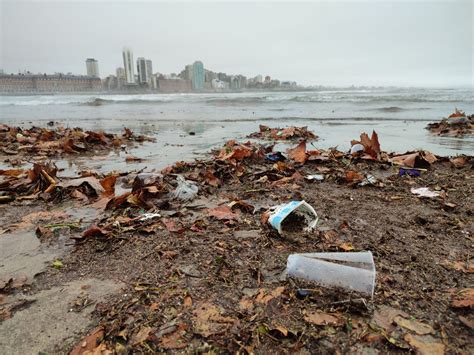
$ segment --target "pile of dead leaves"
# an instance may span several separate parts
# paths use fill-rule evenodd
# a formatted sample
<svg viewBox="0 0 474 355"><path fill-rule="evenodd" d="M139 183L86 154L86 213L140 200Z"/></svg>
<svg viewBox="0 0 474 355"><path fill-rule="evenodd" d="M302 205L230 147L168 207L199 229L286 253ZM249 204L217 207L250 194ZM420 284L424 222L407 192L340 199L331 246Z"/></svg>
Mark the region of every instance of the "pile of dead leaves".
<svg viewBox="0 0 474 355"><path fill-rule="evenodd" d="M295 140L299 139L312 140L316 140L318 137L312 132L308 130L306 126L304 127L293 127L295 126L284 128L271 128L264 125L259 125L259 132L254 132L247 137L252 138L272 140Z"/></svg>
<svg viewBox="0 0 474 355"><path fill-rule="evenodd" d="M75 154L89 152L95 150L102 150L116 148L120 147L131 142L135 142L154 141L155 139L141 135L136 135L130 130L125 128L123 134L119 135L102 132L84 131L79 128L68 128L58 127L54 129L35 127L28 129L24 129L17 127L12 127L5 125L0 125L0 151L7 155L30 154L47 157L56 156L63 154Z"/></svg>
<svg viewBox="0 0 474 355"><path fill-rule="evenodd" d="M440 136L450 136L455 137L470 136L474 135L474 115L467 116L461 111L456 109L454 113L447 118L445 118L439 122L429 123L426 128L433 134Z"/></svg>
<svg viewBox="0 0 474 355"><path fill-rule="evenodd" d="M76 178L60 178L57 176L58 168L52 163L43 164L35 163L31 169L16 169L0 170L0 203L6 203L14 201L41 199L48 201L53 201L58 202L68 198L76 199L88 203L93 201L100 197L109 197L114 194L115 186L117 175L103 176L86 171L83 175Z"/></svg>
<svg viewBox="0 0 474 355"><path fill-rule="evenodd" d="M56 176L57 172L57 167L51 163L47 164L34 164L32 169L28 170L22 169L16 169L0 170L0 203L7 203L16 199L21 200L35 199L42 193L51 193L56 186L58 181Z"/></svg>

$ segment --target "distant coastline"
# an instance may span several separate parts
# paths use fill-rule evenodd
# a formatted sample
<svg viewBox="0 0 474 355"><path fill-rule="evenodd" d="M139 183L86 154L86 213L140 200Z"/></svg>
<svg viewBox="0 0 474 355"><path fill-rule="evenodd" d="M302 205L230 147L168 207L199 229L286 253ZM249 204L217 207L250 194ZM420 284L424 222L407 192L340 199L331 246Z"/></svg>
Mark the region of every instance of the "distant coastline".
<svg viewBox="0 0 474 355"><path fill-rule="evenodd" d="M243 93L285 92L297 92L320 91L320 88L300 88L288 89L279 88L277 89L257 89L239 90L215 91L211 90L205 91L166 92L162 91L135 91L137 90L129 91L120 90L112 91L88 91L66 92L12 92L0 92L0 96L58 96L81 95L148 95L171 94L220 94Z"/></svg>

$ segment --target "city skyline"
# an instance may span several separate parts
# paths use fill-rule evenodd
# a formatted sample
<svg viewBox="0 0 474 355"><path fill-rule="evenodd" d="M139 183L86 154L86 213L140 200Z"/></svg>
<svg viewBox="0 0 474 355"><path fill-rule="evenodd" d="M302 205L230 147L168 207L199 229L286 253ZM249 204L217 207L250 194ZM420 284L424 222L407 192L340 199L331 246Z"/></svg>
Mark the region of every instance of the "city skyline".
<svg viewBox="0 0 474 355"><path fill-rule="evenodd" d="M6 73L25 69L35 72L83 72L84 58L93 57L99 60L102 77L113 73L122 63L115 50L128 43L138 53L153 61L157 71L165 73L174 72L196 58L212 68L228 73L244 73L251 77L263 73L286 80L294 80L304 85L393 85L446 86L472 84L472 3L464 0L438 2L425 0L418 2L370 1L291 3L226 3L100 2L35 2L2 0L2 40L0 66Z"/></svg>

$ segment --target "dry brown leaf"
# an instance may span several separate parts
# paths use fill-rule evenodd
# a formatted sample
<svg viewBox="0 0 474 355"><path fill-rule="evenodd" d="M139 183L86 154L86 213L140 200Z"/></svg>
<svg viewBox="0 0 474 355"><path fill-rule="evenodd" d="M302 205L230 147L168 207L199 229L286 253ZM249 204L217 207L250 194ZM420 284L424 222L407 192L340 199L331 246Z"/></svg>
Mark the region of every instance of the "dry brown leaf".
<svg viewBox="0 0 474 355"><path fill-rule="evenodd" d="M346 177L345 175L346 181L351 183L354 182L362 181L364 178L364 176L359 173L355 171L350 170L346 172Z"/></svg>
<svg viewBox="0 0 474 355"><path fill-rule="evenodd" d="M467 288L459 291L453 296L451 306L457 308L472 308L474 305L474 288Z"/></svg>
<svg viewBox="0 0 474 355"><path fill-rule="evenodd" d="M254 212L254 206L243 200L234 200L227 205L232 209L236 208L243 212L252 213Z"/></svg>
<svg viewBox="0 0 474 355"><path fill-rule="evenodd" d="M340 314L333 313L333 314L326 313L316 311L318 312L311 312L305 315L304 320L307 322L317 325L327 325L340 326L344 324L344 320Z"/></svg>
<svg viewBox="0 0 474 355"><path fill-rule="evenodd" d="M161 339L159 344L160 348L169 349L167 350L180 349L184 348L188 345L187 342L183 339L182 335L185 331L186 327L186 323L182 323L176 331L172 333L164 335Z"/></svg>
<svg viewBox="0 0 474 355"><path fill-rule="evenodd" d="M377 159L381 151L380 148L380 144L378 140L378 136L376 132L374 130L370 139L366 133L362 133L360 136L360 142L364 147L364 152L374 159Z"/></svg>
<svg viewBox="0 0 474 355"><path fill-rule="evenodd" d="M451 164L456 168L461 168L466 164L466 160L465 157L461 156L459 156L450 160Z"/></svg>
<svg viewBox="0 0 474 355"><path fill-rule="evenodd" d="M391 157L390 161L395 164L407 167L416 168L428 168L432 164L437 161L437 158L431 153L427 151L421 151L419 152L412 153Z"/></svg>
<svg viewBox="0 0 474 355"><path fill-rule="evenodd" d="M204 175L205 181L208 184L212 186L217 187L221 185L221 181L214 175L214 171L210 169L207 169Z"/></svg>
<svg viewBox="0 0 474 355"><path fill-rule="evenodd" d="M81 355L88 352L92 352L98 346L98 342L103 340L104 334L104 329L101 327L99 327L94 330L87 336L78 343L68 355Z"/></svg>
<svg viewBox="0 0 474 355"><path fill-rule="evenodd" d="M471 329L474 330L474 318L473 316L469 316L463 317L465 316L459 316L459 320L465 325ZM1 305L1 300L0 303Z"/></svg>
<svg viewBox="0 0 474 355"><path fill-rule="evenodd" d="M328 231L324 231L323 235L325 239L329 241L336 240L338 237L338 233L334 230L326 230Z"/></svg>
<svg viewBox="0 0 474 355"><path fill-rule="evenodd" d="M184 297L183 304L184 308L191 308L193 304L193 302L191 296L187 295Z"/></svg>
<svg viewBox="0 0 474 355"><path fill-rule="evenodd" d="M422 151L421 150L420 155L424 160L430 164L432 164L436 162L438 160L435 155L428 151Z"/></svg>
<svg viewBox="0 0 474 355"><path fill-rule="evenodd" d="M241 160L245 158L253 156L252 155L252 150L242 145L240 145L234 148L232 158L237 160Z"/></svg>
<svg viewBox="0 0 474 355"><path fill-rule="evenodd" d="M346 251L350 251L354 250L354 248L352 244L347 242L345 243L343 243L337 247L340 249Z"/></svg>
<svg viewBox="0 0 474 355"><path fill-rule="evenodd" d="M78 190L73 190L70 195L70 196L83 202L87 202L88 201L88 197L84 194Z"/></svg>
<svg viewBox="0 0 474 355"><path fill-rule="evenodd" d="M26 171L22 169L8 169L6 170L0 170L0 175L8 176L12 176L17 177L23 174L24 173L26 173Z"/></svg>
<svg viewBox="0 0 474 355"><path fill-rule="evenodd" d="M213 334L222 333L232 324L237 320L230 317L226 317L222 316L219 307L209 302L202 302L193 312L194 328L194 332L203 336L208 337Z"/></svg>
<svg viewBox="0 0 474 355"><path fill-rule="evenodd" d="M447 268L452 269L457 271L461 271L467 273L474 273L474 264L470 263L466 263L461 261L457 261L451 262L449 260L445 260L440 264Z"/></svg>
<svg viewBox="0 0 474 355"><path fill-rule="evenodd" d="M47 238L52 236L53 234L53 233L52 229L40 226L38 226L35 231L36 236L39 237Z"/></svg>
<svg viewBox="0 0 474 355"><path fill-rule="evenodd" d="M275 289L270 291L265 289L260 289L258 294L255 300L258 303L265 304L265 305L273 299L277 297L281 296L284 291L284 286L280 286Z"/></svg>
<svg viewBox="0 0 474 355"><path fill-rule="evenodd" d="M82 237L86 238L87 237L100 237L107 236L110 232L97 226L91 226L90 228L83 232Z"/></svg>
<svg viewBox="0 0 474 355"><path fill-rule="evenodd" d="M388 306L382 305L375 310L372 320L377 326L382 328L389 333L395 329L393 322L395 317L398 316L409 317L408 314L398 309L393 308Z"/></svg>
<svg viewBox="0 0 474 355"><path fill-rule="evenodd" d="M168 218L164 218L161 220L169 232L182 232L185 230L180 226L178 226L174 220Z"/></svg>
<svg viewBox="0 0 474 355"><path fill-rule="evenodd" d="M77 179L73 179L56 184L57 187L67 188L72 187L78 187L82 185L89 185L96 193L98 195L102 194L105 191L100 182L98 179L92 176L88 176L90 177L79 178Z"/></svg>
<svg viewBox="0 0 474 355"><path fill-rule="evenodd" d="M128 155L125 157L125 161L128 162L141 162L142 160L143 159L130 155Z"/></svg>
<svg viewBox="0 0 474 355"><path fill-rule="evenodd" d="M252 299L246 296L243 296L241 300L239 302L239 308L244 311L250 311L253 309L254 305Z"/></svg>
<svg viewBox="0 0 474 355"><path fill-rule="evenodd" d="M394 322L398 324L400 326L407 329L411 330L420 335L426 335L434 332L434 330L430 325L419 322L415 320L411 320L398 316L394 317Z"/></svg>
<svg viewBox="0 0 474 355"><path fill-rule="evenodd" d="M305 141L301 141L295 148L289 149L287 150L288 156L291 159L299 163L305 164L303 163L305 163L307 159L306 148L306 143Z"/></svg>
<svg viewBox="0 0 474 355"><path fill-rule="evenodd" d="M222 205L215 208L211 209L208 210L208 215L212 217L214 217L220 220L234 220L238 219L239 215L238 213L234 213L230 207L226 205Z"/></svg>
<svg viewBox="0 0 474 355"><path fill-rule="evenodd" d="M445 351L445 345L440 341L436 339L431 336L421 336L410 334L406 334L404 337L405 341L412 347L417 350L418 353L422 355L444 355Z"/></svg>
<svg viewBox="0 0 474 355"><path fill-rule="evenodd" d="M146 327L143 327L135 334L131 337L130 342L132 346L134 346L142 343L147 340L153 328L145 326Z"/></svg>
<svg viewBox="0 0 474 355"><path fill-rule="evenodd" d="M229 141L226 143L226 147L221 150L217 158L217 159L222 160L243 160L244 158L251 157L252 155L252 149L240 144L241 145L237 145L235 141Z"/></svg>
<svg viewBox="0 0 474 355"><path fill-rule="evenodd" d="M8 297L6 295L0 294L0 305L2 305L8 302ZM1 316L0 318L1 320Z"/></svg>
<svg viewBox="0 0 474 355"><path fill-rule="evenodd" d="M289 336L288 335L288 329L281 325L276 323L277 324L272 324L272 328L273 326L274 330L277 330L285 337Z"/></svg>
<svg viewBox="0 0 474 355"><path fill-rule="evenodd" d="M101 185L104 189L104 194L107 195L113 195L115 192L115 185L117 177L116 175L111 175L100 180L100 183Z"/></svg>

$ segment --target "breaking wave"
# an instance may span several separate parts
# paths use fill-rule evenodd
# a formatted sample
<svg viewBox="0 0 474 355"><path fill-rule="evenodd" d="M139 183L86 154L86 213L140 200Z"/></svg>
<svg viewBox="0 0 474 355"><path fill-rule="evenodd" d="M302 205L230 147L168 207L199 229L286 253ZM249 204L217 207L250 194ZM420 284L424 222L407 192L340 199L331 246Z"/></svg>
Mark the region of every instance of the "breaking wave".
<svg viewBox="0 0 474 355"><path fill-rule="evenodd" d="M195 93L177 94L104 95L49 95L27 96L0 96L0 106L28 106L51 105L74 105L101 106L115 104L133 104L156 105L170 103L203 103L214 106L234 106L303 103L339 103L368 104L387 103L379 109L383 112L398 112L402 110L401 106L406 103L435 103L439 102L450 103L474 103L474 96L471 90L427 89L376 89L372 90L326 90L299 92L254 92L232 93Z"/></svg>

